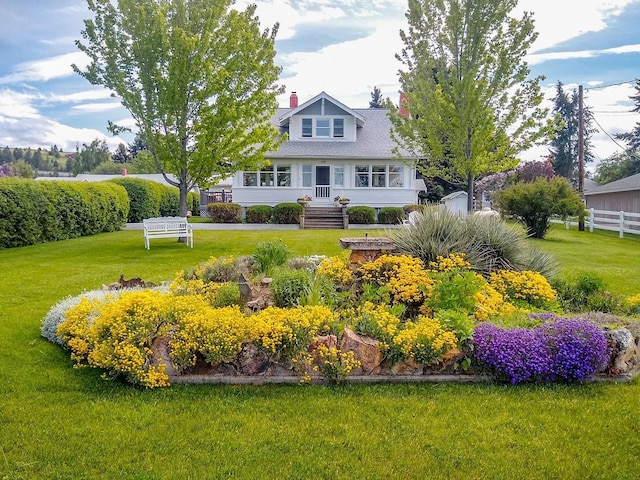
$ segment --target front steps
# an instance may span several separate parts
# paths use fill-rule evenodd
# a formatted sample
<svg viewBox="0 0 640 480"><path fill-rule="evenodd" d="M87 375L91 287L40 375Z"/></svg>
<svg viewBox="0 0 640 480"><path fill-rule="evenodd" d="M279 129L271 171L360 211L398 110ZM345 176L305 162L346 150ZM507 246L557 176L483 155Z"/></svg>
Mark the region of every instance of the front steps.
<svg viewBox="0 0 640 480"><path fill-rule="evenodd" d="M346 207L329 207L306 207L304 210L303 216L300 223L301 228L306 229L348 229L348 218L346 212Z"/></svg>

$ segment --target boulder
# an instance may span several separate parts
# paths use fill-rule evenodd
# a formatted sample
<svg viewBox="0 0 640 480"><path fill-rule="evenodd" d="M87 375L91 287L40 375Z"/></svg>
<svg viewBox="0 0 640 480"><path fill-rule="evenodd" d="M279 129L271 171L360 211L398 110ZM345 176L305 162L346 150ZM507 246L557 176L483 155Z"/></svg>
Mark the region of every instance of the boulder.
<svg viewBox="0 0 640 480"><path fill-rule="evenodd" d="M360 361L361 365L360 369L356 369L351 373L354 375L359 375L363 374L367 375L379 373L383 358L383 354L378 345L378 341L372 338L360 335L345 327L340 346L340 350L344 352L353 351L356 360Z"/></svg>
<svg viewBox="0 0 640 480"><path fill-rule="evenodd" d="M176 369L169 355L169 343L167 337L155 337L151 343L152 357L152 364L160 366L160 365L164 365L166 374L170 376L174 376L180 373L178 369Z"/></svg>
<svg viewBox="0 0 640 480"><path fill-rule="evenodd" d="M265 375L269 367L269 359L265 352L261 351L255 344L250 342L244 344L238 358L238 362L242 375Z"/></svg>
<svg viewBox="0 0 640 480"><path fill-rule="evenodd" d="M608 370L612 373L618 374L623 373L627 373L640 368L640 348L638 344L638 339L634 339L633 334L626 328L621 328L616 330L608 330L605 332L611 349L611 355Z"/></svg>

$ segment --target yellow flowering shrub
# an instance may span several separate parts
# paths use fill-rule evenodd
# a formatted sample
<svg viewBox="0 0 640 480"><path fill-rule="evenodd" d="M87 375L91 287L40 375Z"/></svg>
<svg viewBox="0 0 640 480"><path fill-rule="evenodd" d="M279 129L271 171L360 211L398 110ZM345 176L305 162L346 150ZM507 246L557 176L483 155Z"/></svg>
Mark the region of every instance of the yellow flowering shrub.
<svg viewBox="0 0 640 480"><path fill-rule="evenodd" d="M353 371L361 366L361 362L355 358L355 352L352 351L344 352L334 347L328 347L321 343L315 351L318 365L314 366L313 370L319 373L333 383L342 383Z"/></svg>
<svg viewBox="0 0 640 480"><path fill-rule="evenodd" d="M273 307L266 308L251 317L253 339L257 345L277 359L281 358L292 359L302 352L306 350L312 339L320 329L335 322L335 314L328 308L324 306L306 306L289 309Z"/></svg>
<svg viewBox="0 0 640 480"><path fill-rule="evenodd" d="M352 326L355 331L361 334L369 336L378 340L380 347L384 353L390 348L393 338L400 327L401 321L399 317L390 312L387 306L379 304L374 304L366 301L363 305L355 309L343 311L343 316L348 324Z"/></svg>
<svg viewBox="0 0 640 480"><path fill-rule="evenodd" d="M480 321L485 321L493 317L502 316L507 316L513 314L517 309L514 305L505 300L505 297L489 284L487 284L479 291L474 294L475 308L473 313L476 319Z"/></svg>
<svg viewBox="0 0 640 480"><path fill-rule="evenodd" d="M640 294L639 294L632 296L625 299L624 303L628 312L631 314L636 314L640 313Z"/></svg>
<svg viewBox="0 0 640 480"><path fill-rule="evenodd" d="M208 282L196 275L192 276L189 272L182 271L177 273L169 288L172 293L177 296L181 295L192 296L199 296L206 300L212 304L215 302L216 292L222 287L223 283Z"/></svg>
<svg viewBox="0 0 640 480"><path fill-rule="evenodd" d="M171 348L171 357L174 363L178 368L183 369L196 364L196 355L199 351L208 363L213 364L223 361L232 361L241 350L243 344L251 338L253 321L244 315L236 305L222 308L215 308L207 307L189 313L181 318L177 319L175 332L171 337L169 344Z"/></svg>
<svg viewBox="0 0 640 480"><path fill-rule="evenodd" d="M471 264L465 260L465 253L451 253L447 257L437 256L435 262L430 262L429 267L431 269L440 272L448 272L462 270L471 270Z"/></svg>
<svg viewBox="0 0 640 480"><path fill-rule="evenodd" d="M363 282L368 282L388 288L393 303L420 304L429 296L433 289L433 281L425 269L421 260L415 257L403 255L399 256L389 255L382 255L373 261L361 264L358 270Z"/></svg>
<svg viewBox="0 0 640 480"><path fill-rule="evenodd" d="M505 297L508 301L519 303L523 302L535 307L542 308L555 301L556 301L556 293L544 276L538 272L528 271L501 270L496 272L491 273L489 282L492 287Z"/></svg>
<svg viewBox="0 0 640 480"><path fill-rule="evenodd" d="M414 360L419 363L428 364L437 363L438 359L449 350L456 347L458 342L454 332L447 330L438 320L424 316L420 316L415 322L408 320L393 338L393 348L398 351L405 358Z"/></svg>
<svg viewBox="0 0 640 480"><path fill-rule="evenodd" d="M349 262L347 258L336 256L331 256L323 259L318 266L317 273L330 279L334 283L340 285L347 285L353 281L353 274L349 268L348 269Z"/></svg>
<svg viewBox="0 0 640 480"><path fill-rule="evenodd" d="M150 347L153 338L166 334L167 326L163 316L163 310L170 295L149 290L122 293L117 299L104 301L83 299L78 305L67 312L66 319L58 328L58 334L72 351L72 357L80 367L84 362L92 367L105 369L110 376L124 375L129 381L151 387L168 385L168 379L163 365L155 366L150 361L152 354Z"/></svg>

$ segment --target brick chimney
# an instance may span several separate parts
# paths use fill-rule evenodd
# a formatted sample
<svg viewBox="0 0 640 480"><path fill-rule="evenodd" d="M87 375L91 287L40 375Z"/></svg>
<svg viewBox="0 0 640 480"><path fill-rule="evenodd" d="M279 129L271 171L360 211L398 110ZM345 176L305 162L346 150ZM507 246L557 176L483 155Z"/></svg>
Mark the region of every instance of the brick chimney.
<svg viewBox="0 0 640 480"><path fill-rule="evenodd" d="M403 116L407 118L409 117L410 113L408 108L409 104L409 101L407 96L403 91L401 94L400 92L399 105L399 113Z"/></svg>
<svg viewBox="0 0 640 480"><path fill-rule="evenodd" d="M290 108L297 108L298 106L298 97L295 91L294 90L291 94L290 99Z"/></svg>

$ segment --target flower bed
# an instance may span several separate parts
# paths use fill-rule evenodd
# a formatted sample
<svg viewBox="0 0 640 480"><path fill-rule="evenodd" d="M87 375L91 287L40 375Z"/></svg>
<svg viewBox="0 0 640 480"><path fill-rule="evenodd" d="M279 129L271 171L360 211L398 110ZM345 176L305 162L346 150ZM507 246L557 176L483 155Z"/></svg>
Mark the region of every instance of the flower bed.
<svg viewBox="0 0 640 480"><path fill-rule="evenodd" d="M439 374L452 374L460 378L472 374L488 374L499 381L513 383L587 380L597 373L616 374L636 371L640 362L637 339L621 330L605 331L590 320L569 318L561 313L552 287L538 272L498 271L485 278L473 272L462 255L451 255L425 266L417 257L384 255L373 261L361 264L354 271L343 257L299 259L275 271L273 282L262 278L251 259L213 259L187 272L180 272L167 288L95 293L63 300L53 307L42 323L43 336L68 348L77 365L103 369L105 378L121 377L133 383L151 387L166 386L183 378L272 378L340 382L353 375L359 378L427 378ZM278 291L277 300L293 307L273 306L271 295L273 288Z"/></svg>

